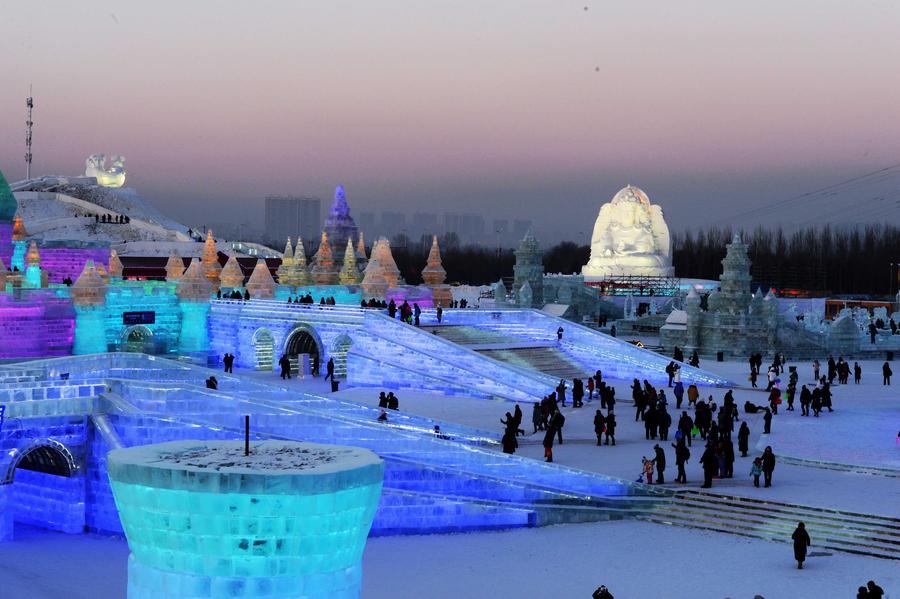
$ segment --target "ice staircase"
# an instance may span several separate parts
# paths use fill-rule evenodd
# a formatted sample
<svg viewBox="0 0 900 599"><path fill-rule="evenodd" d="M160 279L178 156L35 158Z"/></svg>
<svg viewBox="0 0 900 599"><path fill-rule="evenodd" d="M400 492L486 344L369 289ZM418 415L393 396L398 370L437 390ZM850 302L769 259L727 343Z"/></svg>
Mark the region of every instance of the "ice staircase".
<svg viewBox="0 0 900 599"><path fill-rule="evenodd" d="M558 348L549 346L536 346L534 347L515 347L511 348L479 350L479 352L492 358L513 365L534 370L554 377L570 380L577 378L584 378L591 375L586 368L574 361Z"/></svg>
<svg viewBox="0 0 900 599"><path fill-rule="evenodd" d="M812 541L812 550L828 550L886 559L900 560L900 519L896 518L766 500L696 491L681 491L666 503L658 503L644 514L636 515L638 519L661 524L693 528L772 541L790 543L791 535L799 522L803 521Z"/></svg>

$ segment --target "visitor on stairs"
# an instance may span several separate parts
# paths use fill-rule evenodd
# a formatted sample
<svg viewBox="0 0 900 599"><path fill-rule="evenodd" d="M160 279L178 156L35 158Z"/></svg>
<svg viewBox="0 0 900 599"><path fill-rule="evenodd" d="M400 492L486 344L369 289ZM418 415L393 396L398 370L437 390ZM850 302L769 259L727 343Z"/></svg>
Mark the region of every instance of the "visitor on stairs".
<svg viewBox="0 0 900 599"><path fill-rule="evenodd" d="M812 544L803 522L799 522L797 527L792 535L794 554L795 559L798 563L798 569L802 569L807 553L807 548Z"/></svg>

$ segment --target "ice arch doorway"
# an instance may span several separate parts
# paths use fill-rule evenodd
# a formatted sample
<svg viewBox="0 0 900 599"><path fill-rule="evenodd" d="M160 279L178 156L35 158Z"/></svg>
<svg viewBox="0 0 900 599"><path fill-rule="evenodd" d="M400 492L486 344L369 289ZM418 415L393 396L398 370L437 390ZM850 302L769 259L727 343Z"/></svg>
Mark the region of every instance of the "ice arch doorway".
<svg viewBox="0 0 900 599"><path fill-rule="evenodd" d="M321 368L319 361L321 357L320 346L314 334L310 329L304 328L298 328L290 333L285 344L285 353L290 363L292 373L299 373L302 367L301 359L303 355L307 355L308 359L309 369L312 370L318 362Z"/></svg>
<svg viewBox="0 0 900 599"><path fill-rule="evenodd" d="M256 370L269 371L273 370L274 356L274 339L272 333L267 329L262 328L256 331L253 337L253 343L255 351L256 365Z"/></svg>
<svg viewBox="0 0 900 599"><path fill-rule="evenodd" d="M10 506L15 522L68 533L82 533L85 526L85 482L78 472L74 457L64 445L51 439L40 439L18 451L6 470L3 482L9 485L6 490L10 493Z"/></svg>
<svg viewBox="0 0 900 599"><path fill-rule="evenodd" d="M122 335L122 342L123 350L127 352L133 352L151 354L157 353L156 343L153 332L147 327L143 325L137 325L126 328Z"/></svg>

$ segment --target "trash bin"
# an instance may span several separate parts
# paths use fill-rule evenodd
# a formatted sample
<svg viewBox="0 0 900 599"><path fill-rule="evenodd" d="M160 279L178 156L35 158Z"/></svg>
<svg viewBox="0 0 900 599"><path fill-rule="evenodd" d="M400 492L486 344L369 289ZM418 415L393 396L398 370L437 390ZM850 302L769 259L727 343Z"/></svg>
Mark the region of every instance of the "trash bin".
<svg viewBox="0 0 900 599"><path fill-rule="evenodd" d="M886 351L886 360L890 362L891 361L893 361L894 357L894 352L892 351Z"/></svg>
<svg viewBox="0 0 900 599"><path fill-rule="evenodd" d="M340 389L339 388L340 381L336 379L332 378L331 383L331 390L332 392L336 392Z"/></svg>
<svg viewBox="0 0 900 599"><path fill-rule="evenodd" d="M718 351L716 355L716 358L717 362L723 362L724 360L724 352L722 351Z"/></svg>

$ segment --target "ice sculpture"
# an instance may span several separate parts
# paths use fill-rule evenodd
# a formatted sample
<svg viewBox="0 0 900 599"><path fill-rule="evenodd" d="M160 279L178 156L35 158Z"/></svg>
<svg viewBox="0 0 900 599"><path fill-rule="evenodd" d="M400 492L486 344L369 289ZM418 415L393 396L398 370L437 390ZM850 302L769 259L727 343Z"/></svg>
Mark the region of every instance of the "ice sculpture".
<svg viewBox="0 0 900 599"><path fill-rule="evenodd" d="M246 456L242 441L177 441L113 450L107 457L108 475L131 552L128 569L128 598L132 599L156 597L178 598L229 598L316 599L358 597L362 578L361 557L380 497L384 475L384 462L368 449L286 441L254 442Z"/></svg>
<svg viewBox="0 0 900 599"><path fill-rule="evenodd" d="M107 285L97 271L92 261L88 261L85 265L84 270L72 286L71 295L76 314L73 353L77 355L107 352L107 346L104 322Z"/></svg>
<svg viewBox="0 0 900 599"><path fill-rule="evenodd" d="M360 281L360 273L357 267L355 252L351 238L348 238L344 256L342 268L339 274L339 282L343 285L357 285Z"/></svg>
<svg viewBox="0 0 900 599"><path fill-rule="evenodd" d="M358 233L358 227L350 214L350 210L343 186L338 185L335 190L333 203L329 211L324 227L324 231L327 235L336 253L335 259L343 261L342 249L346 244L348 240L352 240Z"/></svg>
<svg viewBox="0 0 900 599"><path fill-rule="evenodd" d="M183 260L174 249L170 253L170 254L165 267L166 273L166 280L172 282L176 281L181 278L185 271Z"/></svg>
<svg viewBox="0 0 900 599"><path fill-rule="evenodd" d="M270 298L274 296L276 284L272 276L265 259L261 258L257 262L246 286L248 292L252 298Z"/></svg>
<svg viewBox="0 0 900 599"><path fill-rule="evenodd" d="M202 256L202 269L204 274L210 282L214 290L219 289L219 278L222 268L218 259L218 252L213 232L210 228L208 229Z"/></svg>
<svg viewBox="0 0 900 599"><path fill-rule="evenodd" d="M110 166L106 167L106 156L103 154L93 154L86 159L85 176L96 178L97 182L100 186L118 188L124 185L126 177L126 171L124 165L125 157L121 156L112 156L110 160Z"/></svg>
<svg viewBox="0 0 900 599"><path fill-rule="evenodd" d="M628 185L617 193L610 202L603 205L595 222L591 242L591 257L582 270L584 277L607 277L635 275L673 277L669 231L660 206L651 204L645 192L634 186Z"/></svg>
<svg viewBox="0 0 900 599"><path fill-rule="evenodd" d="M449 286L445 284L446 272L442 265L442 261L437 236L434 234L426 266L422 272L422 277L425 285L431 288L433 296L433 304L436 306L450 306L452 301L452 293Z"/></svg>
<svg viewBox="0 0 900 599"><path fill-rule="evenodd" d="M393 288L403 284L404 282L400 276L400 272L392 255L390 244L387 238L381 237L375 243L371 252L370 260L377 260L379 263L389 287Z"/></svg>
<svg viewBox="0 0 900 599"><path fill-rule="evenodd" d="M230 256L222 270L219 278L221 287L230 289L241 288L244 283L244 277L243 272L235 256Z"/></svg>
<svg viewBox="0 0 900 599"><path fill-rule="evenodd" d="M314 265L312 269L312 275L316 285L333 285L338 284L338 273L335 269L333 255L327 232L323 231L319 247L314 259Z"/></svg>
<svg viewBox="0 0 900 599"><path fill-rule="evenodd" d="M123 265L116 251L113 248L110 253L108 264L108 273L111 278L121 280L123 276Z"/></svg>

